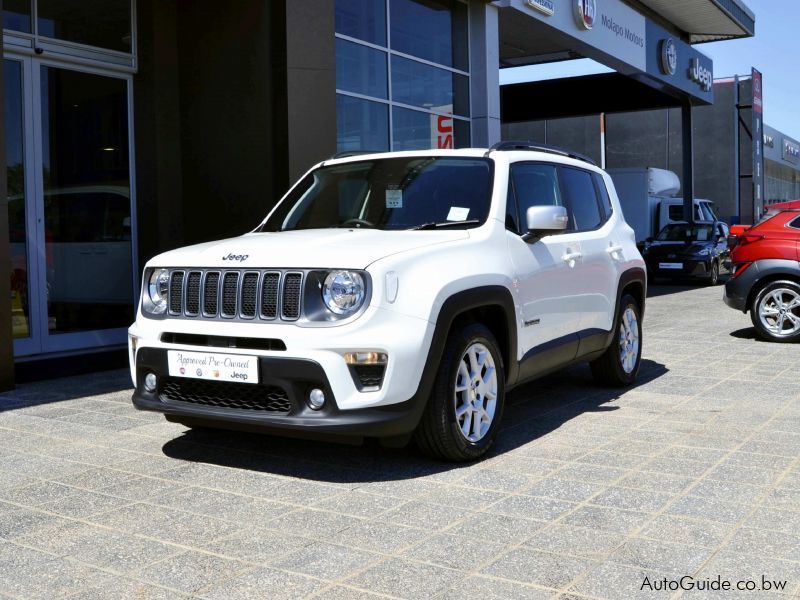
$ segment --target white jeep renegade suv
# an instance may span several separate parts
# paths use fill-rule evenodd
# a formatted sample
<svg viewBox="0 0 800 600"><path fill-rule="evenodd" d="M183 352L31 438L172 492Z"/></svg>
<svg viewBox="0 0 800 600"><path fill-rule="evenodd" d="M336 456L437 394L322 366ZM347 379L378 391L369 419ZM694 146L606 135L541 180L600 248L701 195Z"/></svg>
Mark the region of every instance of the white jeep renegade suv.
<svg viewBox="0 0 800 600"><path fill-rule="evenodd" d="M128 332L135 407L164 413L168 420L186 425L381 439L387 445L405 444L413 437L424 451L447 460L472 460L488 450L500 426L506 394L512 387L579 361L590 361L595 378L606 384L629 385L636 379L641 357L641 328L646 292L645 268L630 227L624 221L611 178L586 158L553 148L505 141L489 149L402 152L340 156L314 166L288 193L255 230L240 237L183 248L156 256L146 264L138 316Z"/></svg>

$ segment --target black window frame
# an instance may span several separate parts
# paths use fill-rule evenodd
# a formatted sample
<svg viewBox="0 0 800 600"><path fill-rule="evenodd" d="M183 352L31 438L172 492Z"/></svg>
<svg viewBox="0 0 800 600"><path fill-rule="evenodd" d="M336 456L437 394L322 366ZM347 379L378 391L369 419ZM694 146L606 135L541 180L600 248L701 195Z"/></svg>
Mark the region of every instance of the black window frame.
<svg viewBox="0 0 800 600"><path fill-rule="evenodd" d="M596 195L601 207L601 215L605 214L605 219L602 224L604 225L613 215L614 213L613 203L602 173L592 172L596 190ZM604 198L602 198L601 190L605 192ZM607 199L607 203L603 202Z"/></svg>

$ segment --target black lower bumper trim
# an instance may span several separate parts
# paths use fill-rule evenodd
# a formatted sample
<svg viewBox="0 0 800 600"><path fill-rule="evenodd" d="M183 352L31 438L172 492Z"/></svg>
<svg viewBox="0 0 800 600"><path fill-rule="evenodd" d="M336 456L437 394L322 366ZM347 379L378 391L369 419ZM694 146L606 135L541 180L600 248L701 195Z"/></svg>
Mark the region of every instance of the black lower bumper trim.
<svg viewBox="0 0 800 600"><path fill-rule="evenodd" d="M347 410L339 409L324 370L319 364L311 360L287 358L259 357L259 388L281 388L288 399L289 412L278 413L189 402L175 402L164 396L162 388L169 379L166 349L142 348L137 352L136 367L136 387L131 401L137 409L161 412L171 421L191 424L195 423L222 428L261 430L268 432L292 431L347 436L370 437L389 437L406 435L415 429L423 411L426 397L420 393L405 402L378 408ZM308 392L316 387L325 393L326 403L322 410L314 411L305 402ZM159 382L158 389L151 394L144 389L144 378L147 373L155 373ZM243 383L238 385L256 387Z"/></svg>

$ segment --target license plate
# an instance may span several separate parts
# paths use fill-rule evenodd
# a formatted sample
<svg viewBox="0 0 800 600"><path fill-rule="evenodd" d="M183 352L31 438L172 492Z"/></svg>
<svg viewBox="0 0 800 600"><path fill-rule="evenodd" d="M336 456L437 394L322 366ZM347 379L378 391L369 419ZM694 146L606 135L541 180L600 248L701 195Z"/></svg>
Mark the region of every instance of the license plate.
<svg viewBox="0 0 800 600"><path fill-rule="evenodd" d="M251 384L258 384L258 358L254 356L211 353L174 351L168 351L169 376L218 381L235 382Z"/></svg>
<svg viewBox="0 0 800 600"><path fill-rule="evenodd" d="M659 268L665 270L679 270L683 269L683 263L659 263Z"/></svg>

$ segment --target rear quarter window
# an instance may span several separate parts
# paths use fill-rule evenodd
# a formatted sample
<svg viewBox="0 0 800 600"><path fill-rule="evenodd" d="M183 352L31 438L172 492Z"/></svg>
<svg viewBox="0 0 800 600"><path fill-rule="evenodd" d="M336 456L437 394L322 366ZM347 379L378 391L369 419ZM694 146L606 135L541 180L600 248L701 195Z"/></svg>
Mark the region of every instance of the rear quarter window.
<svg viewBox="0 0 800 600"><path fill-rule="evenodd" d="M789 226L796 229L800 229L800 216L798 216L789 223Z"/></svg>

